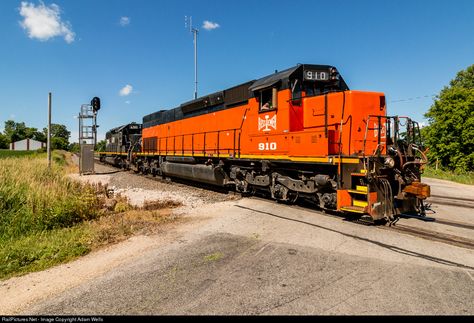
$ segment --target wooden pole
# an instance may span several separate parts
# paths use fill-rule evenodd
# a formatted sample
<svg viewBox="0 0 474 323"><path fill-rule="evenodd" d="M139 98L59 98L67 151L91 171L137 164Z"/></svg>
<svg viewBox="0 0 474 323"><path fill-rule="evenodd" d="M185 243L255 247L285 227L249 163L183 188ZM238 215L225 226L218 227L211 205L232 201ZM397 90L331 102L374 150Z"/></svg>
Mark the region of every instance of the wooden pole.
<svg viewBox="0 0 474 323"><path fill-rule="evenodd" d="M51 110L52 100L52 96L51 92L49 92L48 97L48 124L47 143L47 154L48 164L48 168L51 168Z"/></svg>

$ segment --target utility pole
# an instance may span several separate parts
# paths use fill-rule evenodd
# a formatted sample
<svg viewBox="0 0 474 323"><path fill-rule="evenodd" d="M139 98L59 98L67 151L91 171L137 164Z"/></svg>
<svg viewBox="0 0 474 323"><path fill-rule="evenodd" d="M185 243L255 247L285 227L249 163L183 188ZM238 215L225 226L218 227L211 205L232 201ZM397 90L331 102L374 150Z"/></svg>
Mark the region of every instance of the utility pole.
<svg viewBox="0 0 474 323"><path fill-rule="evenodd" d="M197 99L197 88L198 84L197 75L198 71L197 70L197 35L199 31L198 29L193 27L192 22L192 17L190 17L190 24L189 29L190 27L190 32L193 33L194 53L194 61L195 69L194 67L195 75L195 84L194 99ZM186 28L187 20L187 16L185 16L185 26Z"/></svg>
<svg viewBox="0 0 474 323"><path fill-rule="evenodd" d="M198 30L194 28L193 27L191 31L192 31L194 35L194 54L195 72L195 86L194 99L197 99L197 88L198 84L197 77L197 38Z"/></svg>
<svg viewBox="0 0 474 323"><path fill-rule="evenodd" d="M49 92L48 97L48 123L47 142L47 153L48 167L50 170L51 166L51 110L52 100L52 96L51 92Z"/></svg>

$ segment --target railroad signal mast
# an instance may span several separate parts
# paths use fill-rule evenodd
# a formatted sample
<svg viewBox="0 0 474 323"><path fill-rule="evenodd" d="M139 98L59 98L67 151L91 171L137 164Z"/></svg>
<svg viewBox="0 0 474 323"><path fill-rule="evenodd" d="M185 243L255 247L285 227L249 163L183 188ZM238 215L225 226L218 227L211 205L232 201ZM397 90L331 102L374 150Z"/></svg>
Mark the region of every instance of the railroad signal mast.
<svg viewBox="0 0 474 323"><path fill-rule="evenodd" d="M82 104L78 119L79 119L79 139L80 149L79 170L80 174L95 174L94 165L94 152L97 141L97 114L100 109L100 98L94 97L89 104Z"/></svg>
<svg viewBox="0 0 474 323"><path fill-rule="evenodd" d="M192 22L192 17L193 16L189 17L189 28L190 32L193 33L194 53L194 62L195 80L195 84L194 99L197 99L197 86L198 82L197 77L197 35L199 31L197 28L193 27ZM186 15L185 17L185 28L187 28L188 22L188 18Z"/></svg>

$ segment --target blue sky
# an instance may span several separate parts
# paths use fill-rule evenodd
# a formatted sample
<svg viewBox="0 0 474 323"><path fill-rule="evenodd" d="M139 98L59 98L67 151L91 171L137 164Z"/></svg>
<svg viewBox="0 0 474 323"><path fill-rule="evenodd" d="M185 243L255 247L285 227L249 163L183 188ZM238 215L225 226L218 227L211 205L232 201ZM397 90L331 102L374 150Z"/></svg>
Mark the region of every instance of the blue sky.
<svg viewBox="0 0 474 323"><path fill-rule="evenodd" d="M93 96L100 97L103 104L98 116L100 140L108 129L133 121L141 122L143 116L161 109L172 108L194 97L194 58L192 34L184 27L184 16L193 16L193 26L199 29L198 52L198 96L210 93L302 63L335 65L352 90L385 91L389 114L408 115L420 121L433 102L431 95L436 94L461 70L474 63L474 0L351 1L347 0L235 1L81 0L28 1L2 0L0 4L0 131L5 120L11 119L41 129L47 125L47 92L53 92L53 122L65 124L72 133L71 142L77 141L78 123L76 118L81 104L90 102Z"/></svg>

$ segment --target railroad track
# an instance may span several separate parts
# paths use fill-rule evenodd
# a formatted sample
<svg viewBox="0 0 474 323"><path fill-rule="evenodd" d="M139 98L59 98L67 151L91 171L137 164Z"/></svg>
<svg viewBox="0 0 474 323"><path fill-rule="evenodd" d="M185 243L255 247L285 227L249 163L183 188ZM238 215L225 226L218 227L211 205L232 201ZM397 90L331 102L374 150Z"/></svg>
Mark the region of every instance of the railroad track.
<svg viewBox="0 0 474 323"><path fill-rule="evenodd" d="M435 222L441 224L449 226L461 228L470 230L474 230L474 225L469 224L460 222L447 220L441 219L436 219Z"/></svg>
<svg viewBox="0 0 474 323"><path fill-rule="evenodd" d="M297 205L292 205L295 209L300 209L314 213L321 217L321 215L334 218L343 219L349 222L359 225L372 225L374 230L384 230L393 231L408 235L417 237L428 240L461 247L467 249L474 250L474 240L450 234L443 233L435 230L423 229L402 224L398 222L394 225L390 226L386 225L375 225L357 221L338 214L316 210L307 206ZM470 230L474 230L474 226L468 224L445 220L437 220L434 222L444 225L459 227ZM267 198L252 196L253 199L269 201ZM295 220L289 218L287 220ZM283 218L283 217L277 216Z"/></svg>
<svg viewBox="0 0 474 323"><path fill-rule="evenodd" d="M427 203L432 203L438 205L446 205L459 207L466 208L474 209L474 199L465 198L457 197L449 197L438 195L431 195L431 197L427 199Z"/></svg>
<svg viewBox="0 0 474 323"><path fill-rule="evenodd" d="M377 225L361 222L338 214L316 210L307 205L292 205L294 208L312 212L316 214L334 218L342 219L360 225L368 225L372 226L376 229L400 232L407 235L414 236L425 239L439 242L464 248L474 250L474 240L450 234L443 233L435 230L423 229L402 224L398 222L395 224L390 226L386 225ZM457 227L470 230L474 230L474 225L447 220L435 219L434 222L443 225ZM253 198L260 200L269 200L265 198L253 196Z"/></svg>
<svg viewBox="0 0 474 323"><path fill-rule="evenodd" d="M450 234L443 233L435 230L423 229L402 224L398 222L391 226L385 225L375 225L356 221L358 220L352 221L349 218L349 222L374 226L375 229L394 231L428 240L435 241L468 249L474 250L474 240ZM474 230L474 225L449 220L435 219L434 222L443 225L457 227L470 230ZM312 212L322 215L332 217L343 218L343 216L320 211L312 209L308 209ZM302 208L308 210L307 206Z"/></svg>
<svg viewBox="0 0 474 323"><path fill-rule="evenodd" d="M443 233L437 231L408 226L398 222L390 226L384 225L372 225L377 229L394 231L413 236L457 246L469 249L474 249L474 240L449 234ZM330 212L325 212L315 209L310 203L304 202L292 206L292 207L301 209L312 212L317 214L345 220L359 224L362 223L345 216ZM430 202L445 205L451 205L472 208L464 203L473 203L472 209L474 206L474 200L459 198L450 198L434 195L435 201L431 200ZM457 227L470 230L474 230L474 225L454 221L439 219L435 219L435 223L448 226ZM137 176L141 176L161 182L181 184L181 185L185 183L184 181L178 180L169 181L160 177L153 177L136 173ZM192 186L205 189L210 189L209 185L198 183L192 183ZM268 201L269 199L263 196L252 196L252 198L259 200ZM215 189L210 188L214 191L219 193L223 193L222 189ZM186 185L190 185L188 181Z"/></svg>
<svg viewBox="0 0 474 323"><path fill-rule="evenodd" d="M437 231L430 230L412 227L401 224L396 224L391 226L380 227L381 229L400 232L406 234L422 238L433 241L436 241L468 249L474 249L474 240L462 237L444 233ZM471 225L471 230L473 229Z"/></svg>

